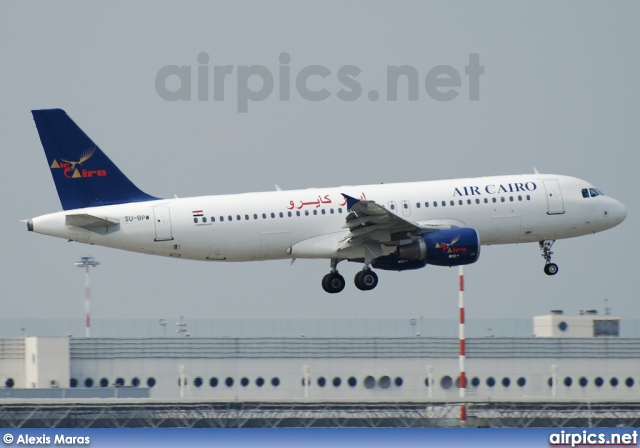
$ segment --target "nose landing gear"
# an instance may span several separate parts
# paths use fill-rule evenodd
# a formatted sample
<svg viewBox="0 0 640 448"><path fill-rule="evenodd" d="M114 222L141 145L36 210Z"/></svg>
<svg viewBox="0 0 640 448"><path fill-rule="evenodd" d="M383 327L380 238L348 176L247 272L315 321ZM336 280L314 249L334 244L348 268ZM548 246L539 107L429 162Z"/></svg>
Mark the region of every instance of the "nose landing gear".
<svg viewBox="0 0 640 448"><path fill-rule="evenodd" d="M545 240L539 242L539 246L542 251L542 256L545 260L544 272L548 275L553 275L557 274L558 270L557 264L551 262L551 257L553 253L551 250L552 245L555 243L555 240Z"/></svg>

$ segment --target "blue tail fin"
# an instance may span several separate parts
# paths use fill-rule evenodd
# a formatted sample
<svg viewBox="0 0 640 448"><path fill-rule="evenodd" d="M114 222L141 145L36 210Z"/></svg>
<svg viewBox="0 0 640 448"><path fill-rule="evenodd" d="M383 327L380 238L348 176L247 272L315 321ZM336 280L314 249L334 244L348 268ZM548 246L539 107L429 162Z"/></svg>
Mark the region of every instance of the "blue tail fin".
<svg viewBox="0 0 640 448"><path fill-rule="evenodd" d="M83 208L87 207L153 200L158 199L143 192L132 183L100 149L71 119L63 109L49 109L47 110L33 110L32 112L62 206L64 210Z"/></svg>

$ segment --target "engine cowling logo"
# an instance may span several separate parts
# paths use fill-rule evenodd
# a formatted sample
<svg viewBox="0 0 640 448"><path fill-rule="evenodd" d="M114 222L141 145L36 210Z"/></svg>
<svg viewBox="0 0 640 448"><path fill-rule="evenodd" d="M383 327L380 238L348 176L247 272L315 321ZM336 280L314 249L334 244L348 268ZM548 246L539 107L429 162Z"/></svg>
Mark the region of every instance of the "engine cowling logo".
<svg viewBox="0 0 640 448"><path fill-rule="evenodd" d="M463 247L453 247L459 240L461 236L457 236L452 239L450 243L436 243L435 248L438 249L442 249L442 253L463 253L467 251L467 248Z"/></svg>

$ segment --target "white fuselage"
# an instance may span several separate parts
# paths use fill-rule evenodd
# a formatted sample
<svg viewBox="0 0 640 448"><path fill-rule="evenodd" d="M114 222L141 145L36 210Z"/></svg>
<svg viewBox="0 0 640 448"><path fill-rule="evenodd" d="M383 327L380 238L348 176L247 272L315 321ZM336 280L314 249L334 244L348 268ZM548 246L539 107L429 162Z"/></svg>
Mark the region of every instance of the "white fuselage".
<svg viewBox="0 0 640 448"><path fill-rule="evenodd" d="M343 193L353 197L373 201L408 221L420 224L461 226L476 229L482 245L534 242L574 237L606 230L622 222L626 216L626 210L621 203L607 196L583 197L581 190L595 187L588 182L568 176L532 174L420 182L339 187L166 199L72 210L40 216L31 220L33 231L80 242L151 254L197 260L246 261L292 258L363 258L362 248L339 248L349 231L343 227L348 213ZM113 227L90 229L66 224L68 215L85 214L113 221Z"/></svg>

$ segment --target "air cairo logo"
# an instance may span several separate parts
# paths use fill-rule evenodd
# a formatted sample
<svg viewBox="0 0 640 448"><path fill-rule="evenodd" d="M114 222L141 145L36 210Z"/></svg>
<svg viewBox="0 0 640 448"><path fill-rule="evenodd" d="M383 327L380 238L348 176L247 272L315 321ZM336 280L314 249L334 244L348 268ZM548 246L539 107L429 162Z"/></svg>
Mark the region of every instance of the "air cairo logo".
<svg viewBox="0 0 640 448"><path fill-rule="evenodd" d="M462 247L456 248L457 247L452 247L460 238L460 236L456 236L458 237L453 238L451 242L449 243L436 243L435 248L438 249L442 249L443 254L444 253L450 253L448 254L455 253L466 252L467 248Z"/></svg>
<svg viewBox="0 0 640 448"><path fill-rule="evenodd" d="M88 170L83 167L83 163L90 159L94 154L97 148L93 147L87 149L81 156L78 161L72 161L64 159L60 159L60 164L55 158L50 167L52 169L63 169L64 176L68 178L78 178L103 177L107 176L107 171L103 169L93 170ZM78 164L83 169L77 169Z"/></svg>

